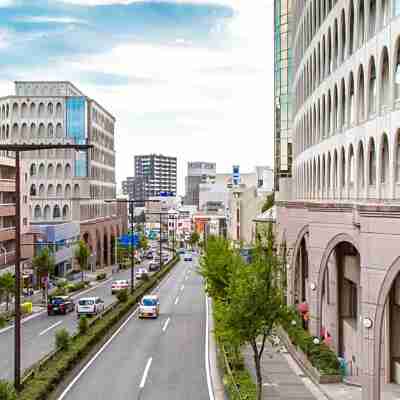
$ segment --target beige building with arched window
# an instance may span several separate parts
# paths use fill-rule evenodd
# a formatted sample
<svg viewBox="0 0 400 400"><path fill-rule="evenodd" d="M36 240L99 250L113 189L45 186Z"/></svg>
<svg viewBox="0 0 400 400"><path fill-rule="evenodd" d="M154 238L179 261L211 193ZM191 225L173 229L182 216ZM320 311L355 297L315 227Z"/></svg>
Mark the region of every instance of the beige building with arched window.
<svg viewBox="0 0 400 400"><path fill-rule="evenodd" d="M362 385L364 400L379 400L383 391L400 391L400 235L400 0L310 0L294 2L293 19L293 52L294 64L292 90L293 96L293 178L280 180L280 191L277 195L277 227L280 241L285 241L290 252L289 269L289 299L293 304L307 302L312 316L309 329L316 337L327 331L332 338L332 348L347 361L348 381Z"/></svg>

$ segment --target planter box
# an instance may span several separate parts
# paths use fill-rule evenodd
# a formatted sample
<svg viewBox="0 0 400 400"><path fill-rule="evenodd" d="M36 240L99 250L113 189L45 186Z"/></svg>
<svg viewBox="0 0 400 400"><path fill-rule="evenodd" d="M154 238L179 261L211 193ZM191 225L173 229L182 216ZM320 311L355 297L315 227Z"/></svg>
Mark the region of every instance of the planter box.
<svg viewBox="0 0 400 400"><path fill-rule="evenodd" d="M286 347L291 355L297 362L300 366L310 377L313 381L319 384L323 384L340 383L342 379L341 375L325 375L320 373L310 362L307 357L301 349L297 346L293 345L289 337L286 332L283 328L279 327L278 330L278 335L283 342Z"/></svg>

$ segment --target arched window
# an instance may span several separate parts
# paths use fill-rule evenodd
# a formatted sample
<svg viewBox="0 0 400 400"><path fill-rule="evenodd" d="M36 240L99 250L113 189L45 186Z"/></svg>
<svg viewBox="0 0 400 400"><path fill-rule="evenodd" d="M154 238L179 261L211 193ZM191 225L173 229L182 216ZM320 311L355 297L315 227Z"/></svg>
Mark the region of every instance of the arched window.
<svg viewBox="0 0 400 400"><path fill-rule="evenodd" d="M46 205L44 208L44 220L50 220L51 216L51 210L49 205Z"/></svg>
<svg viewBox="0 0 400 400"><path fill-rule="evenodd" d="M388 24L389 20L389 0L382 0L381 6L382 18L381 17L382 25L380 26L384 27Z"/></svg>
<svg viewBox="0 0 400 400"><path fill-rule="evenodd" d="M56 167L56 178L60 179L61 177L62 179L62 170L63 172L62 166L59 162Z"/></svg>
<svg viewBox="0 0 400 400"><path fill-rule="evenodd" d="M53 184L49 184L48 187L47 194L48 192L48 197L53 197L55 193L54 190L54 186Z"/></svg>
<svg viewBox="0 0 400 400"><path fill-rule="evenodd" d="M63 208L63 219L68 219L69 217L69 209L68 205L64 205Z"/></svg>
<svg viewBox="0 0 400 400"><path fill-rule="evenodd" d="M376 27L376 0L370 0L370 4L369 23L369 37L371 38L374 36Z"/></svg>
<svg viewBox="0 0 400 400"><path fill-rule="evenodd" d="M364 93L365 89L364 84L364 73L362 65L361 65L359 70L358 85L359 83L358 92L358 121L360 122L364 120L365 116L365 97Z"/></svg>
<svg viewBox="0 0 400 400"><path fill-rule="evenodd" d="M53 164L50 163L48 166L47 171L47 177L48 179L52 179L54 175L54 168Z"/></svg>
<svg viewBox="0 0 400 400"><path fill-rule="evenodd" d="M362 47L365 37L365 19L364 4L364 0L363 0L359 2L359 13L358 18L359 16L358 33L358 47Z"/></svg>
<svg viewBox="0 0 400 400"><path fill-rule="evenodd" d="M18 117L18 103L13 103L12 110L12 114L14 119L17 119Z"/></svg>
<svg viewBox="0 0 400 400"><path fill-rule="evenodd" d="M346 92L344 79L342 79L341 84L341 88L340 101L341 105L340 112L341 117L340 126L341 130L346 124Z"/></svg>
<svg viewBox="0 0 400 400"><path fill-rule="evenodd" d="M45 126L42 122L39 126L38 137L40 138L44 138L45 136Z"/></svg>
<svg viewBox="0 0 400 400"><path fill-rule="evenodd" d="M35 164L31 164L30 169L30 177L32 177L36 176L37 171L36 170L36 166Z"/></svg>
<svg viewBox="0 0 400 400"><path fill-rule="evenodd" d="M32 184L30 188L30 196L36 196L37 193L35 184Z"/></svg>
<svg viewBox="0 0 400 400"><path fill-rule="evenodd" d="M350 187L352 188L354 184L355 180L355 160L353 147L351 144L349 148L348 161L348 182Z"/></svg>
<svg viewBox="0 0 400 400"><path fill-rule="evenodd" d="M22 139L26 139L28 135L28 128L26 123L23 123L23 124L21 128L21 137Z"/></svg>
<svg viewBox="0 0 400 400"><path fill-rule="evenodd" d="M39 205L36 205L34 209L34 219L37 220L41 218L42 216L42 214L41 209Z"/></svg>
<svg viewBox="0 0 400 400"><path fill-rule="evenodd" d="M61 217L60 207L57 205L55 205L53 211L53 218L56 219Z"/></svg>
<svg viewBox="0 0 400 400"><path fill-rule="evenodd" d="M333 166L333 180L332 185L333 183L333 189L335 195L338 187L338 159L337 150L334 151Z"/></svg>
<svg viewBox="0 0 400 400"><path fill-rule="evenodd" d="M61 123L58 123L56 127L56 137L58 138L62 138L63 136L63 132Z"/></svg>
<svg viewBox="0 0 400 400"><path fill-rule="evenodd" d="M328 91L327 104L327 136L330 136L331 132L331 128L332 112L332 104L330 91Z"/></svg>
<svg viewBox="0 0 400 400"><path fill-rule="evenodd" d="M374 58L372 56L370 63L370 68L369 89L369 115L375 114L376 110L376 97L377 88L376 71Z"/></svg>
<svg viewBox="0 0 400 400"><path fill-rule="evenodd" d="M14 138L18 137L18 124L14 123L12 127L12 137Z"/></svg>
<svg viewBox="0 0 400 400"><path fill-rule="evenodd" d="M345 59L346 39L346 23L345 14L344 10L342 10L341 17L341 60L343 63Z"/></svg>
<svg viewBox="0 0 400 400"><path fill-rule="evenodd" d="M31 118L35 118L36 116L36 107L35 103L32 102L30 105L30 116Z"/></svg>
<svg viewBox="0 0 400 400"><path fill-rule="evenodd" d="M50 102L47 107L48 116L52 116L53 114L53 104Z"/></svg>
<svg viewBox="0 0 400 400"><path fill-rule="evenodd" d="M365 165L364 150L363 143L361 142L359 143L358 158L358 165L357 169L358 179L358 185L359 191L365 187Z"/></svg>
<svg viewBox="0 0 400 400"><path fill-rule="evenodd" d="M28 107L26 103L24 101L21 106L21 117L23 118L27 118L28 114Z"/></svg>
<svg viewBox="0 0 400 400"><path fill-rule="evenodd" d="M74 187L74 196L75 198L79 198L80 196L80 189L79 184L75 184Z"/></svg>
<svg viewBox="0 0 400 400"><path fill-rule="evenodd" d="M45 176L45 167L43 163L42 162L39 166L38 172L39 178L44 178Z"/></svg>
<svg viewBox="0 0 400 400"><path fill-rule="evenodd" d="M334 89L333 109L333 132L336 132L338 128L339 124L339 120L338 115L339 117L338 95L338 91L336 83Z"/></svg>
<svg viewBox="0 0 400 400"><path fill-rule="evenodd" d="M328 194L331 186L331 155L332 154L328 153L327 162L327 173L326 182L327 192Z"/></svg>
<svg viewBox="0 0 400 400"><path fill-rule="evenodd" d="M354 49L354 27L355 23L354 18L354 7L353 0L351 0L350 4L349 19L349 30L350 28L349 37L349 53L350 57L353 53Z"/></svg>
<svg viewBox="0 0 400 400"><path fill-rule="evenodd" d="M351 126L352 125L353 125L355 121L355 111L354 113L355 105L354 82L353 74L351 71L349 79L349 86L348 91L349 89L348 103L347 105L348 109L348 113L347 120Z"/></svg>
<svg viewBox="0 0 400 400"><path fill-rule="evenodd" d="M40 184L39 189L39 197L43 198L45 195L45 188L44 184Z"/></svg>
<svg viewBox="0 0 400 400"><path fill-rule="evenodd" d="M385 133L382 138L381 151L381 183L387 183L389 180L389 149L387 136Z"/></svg>
<svg viewBox="0 0 400 400"><path fill-rule="evenodd" d="M70 178L71 176L71 166L68 162L65 167L65 178Z"/></svg>
<svg viewBox="0 0 400 400"><path fill-rule="evenodd" d="M61 184L57 184L56 189L56 196L58 197L62 197L63 192L62 187L62 185Z"/></svg>
<svg viewBox="0 0 400 400"><path fill-rule="evenodd" d="M61 117L62 115L62 107L61 103L57 103L56 108L56 113L57 117Z"/></svg>
<svg viewBox="0 0 400 400"><path fill-rule="evenodd" d="M43 118L45 113L45 107L43 103L40 103L38 109L38 114L39 118Z"/></svg>
<svg viewBox="0 0 400 400"><path fill-rule="evenodd" d="M36 125L33 123L32 122L30 129L30 136L32 139L35 138L36 134Z"/></svg>
<svg viewBox="0 0 400 400"><path fill-rule="evenodd" d="M346 180L346 160L344 147L342 147L341 152L341 172L340 176L341 182L341 188L345 188Z"/></svg>
<svg viewBox="0 0 400 400"><path fill-rule="evenodd" d="M383 50L382 55L381 78L381 84L380 103L381 109L387 107L389 104L389 64L388 51L387 47L384 47Z"/></svg>
<svg viewBox="0 0 400 400"><path fill-rule="evenodd" d="M65 198L70 198L71 196L71 187L68 183L65 187Z"/></svg>
<svg viewBox="0 0 400 400"><path fill-rule="evenodd" d="M327 65L328 69L328 75L332 72L333 68L333 64L332 49L332 41L331 34L331 30L330 27L328 31L327 44L327 51L328 61Z"/></svg>
<svg viewBox="0 0 400 400"><path fill-rule="evenodd" d="M50 123L48 126L48 130L47 137L49 138L53 138L54 136L54 131L53 124Z"/></svg>
<svg viewBox="0 0 400 400"><path fill-rule="evenodd" d="M368 163L369 169L368 173L369 179L369 185L375 185L376 183L376 155L374 139L372 138L370 139L369 148L369 156Z"/></svg>

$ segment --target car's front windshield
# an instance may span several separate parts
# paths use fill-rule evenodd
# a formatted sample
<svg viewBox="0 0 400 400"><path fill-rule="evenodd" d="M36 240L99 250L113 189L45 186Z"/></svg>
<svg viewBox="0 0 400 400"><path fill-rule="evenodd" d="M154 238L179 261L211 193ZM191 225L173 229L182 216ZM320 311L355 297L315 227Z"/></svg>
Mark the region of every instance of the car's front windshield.
<svg viewBox="0 0 400 400"><path fill-rule="evenodd" d="M142 304L144 306L155 306L156 304L156 300L154 299L143 299Z"/></svg>
<svg viewBox="0 0 400 400"><path fill-rule="evenodd" d="M83 306L88 305L92 305L94 304L94 300L86 299L81 300L79 301L79 305Z"/></svg>

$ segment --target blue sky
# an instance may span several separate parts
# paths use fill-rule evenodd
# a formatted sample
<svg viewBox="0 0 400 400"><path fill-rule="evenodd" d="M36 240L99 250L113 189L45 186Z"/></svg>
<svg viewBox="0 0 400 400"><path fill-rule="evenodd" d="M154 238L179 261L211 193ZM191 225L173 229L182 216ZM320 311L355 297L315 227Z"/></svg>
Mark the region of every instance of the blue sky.
<svg viewBox="0 0 400 400"><path fill-rule="evenodd" d="M13 93L12 81L20 79L56 80L70 80L89 96L95 98L117 118L117 177L118 181L133 173L133 154L155 152L178 156L180 175L179 190L183 191L183 180L187 160L203 160L216 161L218 170L223 171L238 163L247 170L258 164L272 164L272 142L273 66L272 62L273 40L272 0L214 0L209 2L198 0L145 1L107 0L0 0L0 96Z"/></svg>

